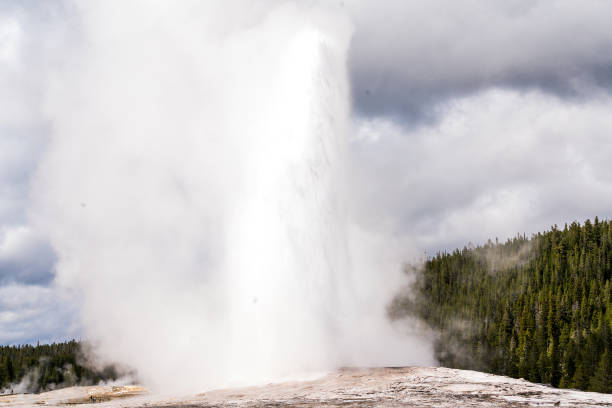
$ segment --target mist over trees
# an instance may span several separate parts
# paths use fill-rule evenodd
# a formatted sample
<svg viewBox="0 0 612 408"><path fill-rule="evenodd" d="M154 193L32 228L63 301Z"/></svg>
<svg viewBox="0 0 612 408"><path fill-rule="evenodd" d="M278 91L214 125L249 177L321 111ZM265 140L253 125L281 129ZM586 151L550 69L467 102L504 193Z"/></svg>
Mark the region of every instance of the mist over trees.
<svg viewBox="0 0 612 408"><path fill-rule="evenodd" d="M393 319L411 315L420 317L439 334L435 342L435 356L441 365L454 368L480 370L560 387L612 393L612 222L595 219L592 223L589 219L582 225L576 222L530 237L518 236L504 243L488 242L483 246L465 248L449 253L439 253L426 261L422 268L413 267L417 277L410 290L397 296L389 306L389 314Z"/></svg>
<svg viewBox="0 0 612 408"><path fill-rule="evenodd" d="M116 367L109 365L99 368L92 367L84 356L82 343L73 340L67 342L37 345L0 346L0 393L11 392L11 388L15 392L39 392L68 386L97 384L101 381L115 380L119 378L121 373Z"/></svg>
<svg viewBox="0 0 612 408"><path fill-rule="evenodd" d="M424 320L437 334L434 347L436 358L441 365L453 368L480 370L560 387L612 393L612 222L595 219L581 224L576 222L531 236L518 236L503 243L490 241L479 247L470 246L450 253L439 253L420 266L406 266L417 275L410 289L393 298L388 310L390 318L397 319L407 316L416 316ZM117 379L120 375L116 367L93 368L84 357L83 343L73 341L42 345L0 346L0 392L15 387L15 391L37 392L64 386L90 384Z"/></svg>

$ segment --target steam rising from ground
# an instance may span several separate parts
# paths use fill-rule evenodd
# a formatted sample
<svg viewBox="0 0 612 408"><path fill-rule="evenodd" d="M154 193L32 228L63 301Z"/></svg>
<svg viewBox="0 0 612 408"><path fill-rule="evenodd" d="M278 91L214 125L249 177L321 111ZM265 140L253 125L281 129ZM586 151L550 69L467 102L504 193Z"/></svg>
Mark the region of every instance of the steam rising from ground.
<svg viewBox="0 0 612 408"><path fill-rule="evenodd" d="M384 305L401 276L396 267L385 268L381 259L369 255L382 248L352 225L345 187L345 147L349 106L345 61L351 30L348 21L336 10L308 3L268 1L178 2L109 2L74 4L74 14L82 33L72 53L58 66L46 96L47 113L54 130L34 186L34 219L48 235L58 255L57 280L82 299L82 318L87 337L97 343L100 356L134 367L145 382L154 387L194 390L239 383L264 381L309 372L320 372L340 365L428 363L427 347L414 340L398 338L384 320Z"/></svg>

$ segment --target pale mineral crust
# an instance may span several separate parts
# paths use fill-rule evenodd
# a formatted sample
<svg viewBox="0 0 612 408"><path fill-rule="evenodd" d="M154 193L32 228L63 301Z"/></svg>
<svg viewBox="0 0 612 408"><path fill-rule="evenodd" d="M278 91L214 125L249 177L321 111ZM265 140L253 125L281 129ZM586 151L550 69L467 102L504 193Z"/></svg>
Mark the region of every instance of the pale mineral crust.
<svg viewBox="0 0 612 408"><path fill-rule="evenodd" d="M477 372L436 367L400 367L396 368L344 368L311 381L296 381L270 384L259 386L215 390L195 395L169 396L147 393L144 389L136 387L75 387L34 395L0 396L0 407L38 407L43 406L64 407L75 404L87 404L91 406L136 408L205 407L395 407L524 407L528 406L547 407L612 407L612 395L560 389L516 379Z"/></svg>

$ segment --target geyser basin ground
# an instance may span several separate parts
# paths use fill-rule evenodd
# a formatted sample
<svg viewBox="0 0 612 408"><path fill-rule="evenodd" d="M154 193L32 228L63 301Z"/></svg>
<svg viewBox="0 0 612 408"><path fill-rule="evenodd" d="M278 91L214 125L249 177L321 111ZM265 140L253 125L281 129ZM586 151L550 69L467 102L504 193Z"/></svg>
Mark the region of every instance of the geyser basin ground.
<svg viewBox="0 0 612 408"><path fill-rule="evenodd" d="M90 395L102 396L103 401L90 406L163 408L177 407L320 407L517 407L533 406L544 407L612 407L612 395L557 389L516 379L470 371L435 367L405 367L397 368L344 369L311 381L288 382L261 386L216 390L196 395L171 397L147 394L137 395L138 389L123 387L75 387L34 395L0 396L0 406L22 407L49 406L64 407L68 404L81 404L88 401Z"/></svg>

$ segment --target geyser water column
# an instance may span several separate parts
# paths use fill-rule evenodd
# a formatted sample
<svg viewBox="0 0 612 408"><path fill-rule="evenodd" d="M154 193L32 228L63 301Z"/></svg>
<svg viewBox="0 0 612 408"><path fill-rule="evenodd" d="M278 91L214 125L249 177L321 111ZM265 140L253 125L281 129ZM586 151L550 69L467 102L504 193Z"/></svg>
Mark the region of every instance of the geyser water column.
<svg viewBox="0 0 612 408"><path fill-rule="evenodd" d="M347 101L343 56L321 30L313 26L296 32L291 39L286 53L279 58L279 69L275 77L275 94L249 127L259 137L245 160L246 175L245 185L231 219L226 244L227 273L231 278L232 288L228 294L231 300L232 350L237 351L228 356L234 367L240 367L242 361L256 361L238 371L247 378L256 378L269 369L273 372L286 374L321 370L338 361L338 353L333 347L338 331L335 322L341 311L337 281L346 282L344 274L348 273L346 215L343 191L343 170L347 108Z"/></svg>
<svg viewBox="0 0 612 408"><path fill-rule="evenodd" d="M136 368L141 379L156 389L198 390L238 382L258 382L304 372L321 371L340 363L336 342L351 285L347 258L346 215L343 176L348 97L345 63L350 30L348 22L334 11L313 2L274 2L132 1L76 2L67 8L74 16L69 50L60 59L48 81L46 112L54 131L34 182L32 218L48 235L58 255L57 280L81 299L84 336L96 344L99 357Z"/></svg>

